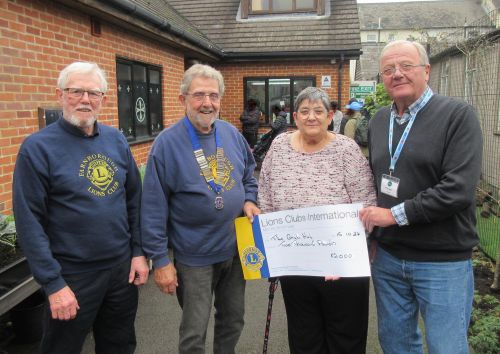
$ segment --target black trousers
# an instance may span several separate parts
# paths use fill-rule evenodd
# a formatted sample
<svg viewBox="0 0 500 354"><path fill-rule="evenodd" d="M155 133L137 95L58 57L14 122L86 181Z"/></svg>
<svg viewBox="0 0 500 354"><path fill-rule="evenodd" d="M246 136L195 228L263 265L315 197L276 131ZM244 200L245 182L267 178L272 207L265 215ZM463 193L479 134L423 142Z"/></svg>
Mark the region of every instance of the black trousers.
<svg viewBox="0 0 500 354"><path fill-rule="evenodd" d="M243 135L246 140L251 148L253 149L257 141L257 137L258 133L256 132L247 132L243 131Z"/></svg>
<svg viewBox="0 0 500 354"><path fill-rule="evenodd" d="M136 286L128 283L128 276L130 269L130 260L120 265L107 270L64 276L65 281L75 294L80 307L75 319L67 321L52 320L49 305L46 301L44 320L44 332L41 344L40 352L44 354L76 354L81 352L87 334L93 329L96 354L130 354L135 351L136 341L134 324L138 303L138 291Z"/></svg>
<svg viewBox="0 0 500 354"><path fill-rule="evenodd" d="M291 354L361 354L366 352L366 346L368 323L369 277L357 278L342 278L336 281L325 282L324 277L290 276L280 278L287 316L289 345Z"/></svg>

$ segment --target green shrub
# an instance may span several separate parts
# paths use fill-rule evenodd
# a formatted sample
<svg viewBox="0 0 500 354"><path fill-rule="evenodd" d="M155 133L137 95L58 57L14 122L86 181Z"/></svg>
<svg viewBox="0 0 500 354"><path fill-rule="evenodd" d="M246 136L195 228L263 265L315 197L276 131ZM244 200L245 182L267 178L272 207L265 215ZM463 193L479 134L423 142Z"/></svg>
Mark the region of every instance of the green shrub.
<svg viewBox="0 0 500 354"><path fill-rule="evenodd" d="M474 296L474 306L472 314L471 323L469 330L469 343L476 353L487 354L491 354L498 353L498 348L500 348L500 303L498 299L491 295L486 295L482 296L476 293Z"/></svg>
<svg viewBox="0 0 500 354"><path fill-rule="evenodd" d="M7 216L0 214L0 243L13 247L15 247L16 243L16 239L17 237L15 224L13 216Z"/></svg>
<svg viewBox="0 0 500 354"><path fill-rule="evenodd" d="M382 107L390 105L392 102L392 100L385 89L384 84L377 84L375 92L365 97L364 105L365 109L369 112L372 118L376 111Z"/></svg>

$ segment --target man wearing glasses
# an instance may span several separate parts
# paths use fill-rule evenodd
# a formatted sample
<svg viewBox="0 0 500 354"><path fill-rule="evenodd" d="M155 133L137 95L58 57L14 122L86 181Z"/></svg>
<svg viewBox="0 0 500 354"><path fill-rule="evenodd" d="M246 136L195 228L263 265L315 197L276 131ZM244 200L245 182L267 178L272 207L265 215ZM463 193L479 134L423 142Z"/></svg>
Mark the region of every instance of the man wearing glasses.
<svg viewBox="0 0 500 354"><path fill-rule="evenodd" d="M471 261L472 248L479 242L475 226L475 190L481 170L482 136L477 116L472 107L463 101L434 94L428 85L430 66L425 49L417 42L397 41L389 44L381 51L380 66L385 88L393 100L393 104L378 111L370 123L370 161L377 185L377 207L368 207L360 212L364 225L378 245L373 258L372 273L377 302L379 338L384 353L423 353L422 338L418 325L419 312L424 321L428 353L468 353L467 333L471 311L474 285Z"/></svg>
<svg viewBox="0 0 500 354"><path fill-rule="evenodd" d="M256 207L257 183L253 175L255 163L248 144L236 128L228 123L218 119L224 87L224 82L220 72L207 65L195 64L185 72L181 85L179 99L185 110L185 117L157 137L149 156L145 177L142 201L141 220L143 247L146 253L153 261L155 282L163 293L176 295L183 312L179 333L179 353L184 354L204 353L207 328L213 303L215 307L214 353L234 353L244 322L244 303L245 283L240 262L237 256L234 219L244 214L251 220L260 210ZM167 244L173 248L174 259L169 258Z"/></svg>
<svg viewBox="0 0 500 354"><path fill-rule="evenodd" d="M104 72L94 63L76 62L61 70L57 85L56 93L63 110L62 118L26 139L21 147L17 158L13 184L14 210L19 241L35 278L41 285L47 297L41 353L59 354L80 353L87 334L92 328L97 353L133 353L136 346L134 324L138 301L137 285L146 283L149 269L141 248L140 227L140 210L141 183L139 173L125 137L116 129L97 123L97 116L106 99L107 84Z"/></svg>

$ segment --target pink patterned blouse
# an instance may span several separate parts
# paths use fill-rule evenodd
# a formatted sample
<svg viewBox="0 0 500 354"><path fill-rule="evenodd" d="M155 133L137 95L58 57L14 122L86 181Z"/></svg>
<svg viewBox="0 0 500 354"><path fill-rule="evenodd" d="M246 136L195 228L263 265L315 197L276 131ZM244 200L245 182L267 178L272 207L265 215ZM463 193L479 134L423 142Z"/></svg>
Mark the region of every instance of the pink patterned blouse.
<svg viewBox="0 0 500 354"><path fill-rule="evenodd" d="M320 151L312 153L302 153L295 150L290 143L292 131L278 136L273 142L264 160L260 174L258 195L259 205L263 213L314 206L345 203L361 203L365 206L376 205L376 198L373 179L367 160L362 154L357 144L351 139L339 134Z"/></svg>

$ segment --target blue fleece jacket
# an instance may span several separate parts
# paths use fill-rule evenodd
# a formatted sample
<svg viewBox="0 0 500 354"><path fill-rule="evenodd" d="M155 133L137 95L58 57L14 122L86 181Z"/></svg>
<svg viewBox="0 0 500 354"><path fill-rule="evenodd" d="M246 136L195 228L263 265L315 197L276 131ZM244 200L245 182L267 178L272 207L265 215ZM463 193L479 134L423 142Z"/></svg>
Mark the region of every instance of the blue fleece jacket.
<svg viewBox="0 0 500 354"><path fill-rule="evenodd" d="M65 286L64 275L107 269L130 259L131 255L142 255L140 235L139 213L141 190L140 176L126 139L117 129L96 123L95 134L87 137L78 129L61 118L55 123L28 137L21 146L15 167L13 188L14 208L18 239L36 280L40 283L49 295Z"/></svg>
<svg viewBox="0 0 500 354"><path fill-rule="evenodd" d="M256 203L257 193L257 183L253 173L255 164L251 151L241 134L229 123L219 120L213 124L220 136L224 154L224 178L221 196L224 201L224 208L220 210L215 209L214 202L216 195L206 182L195 159L189 135L187 129L181 120L158 136L154 144L149 157L144 181L141 211L141 221L143 249L153 261L154 266L158 268L166 265L170 262L167 252L167 242L172 245L175 257L180 263L190 266L204 266L228 260L236 254L236 241L234 225L234 219L242 214L242 208L246 199ZM208 134L198 134L200 143L213 173L217 165L214 129Z"/></svg>

